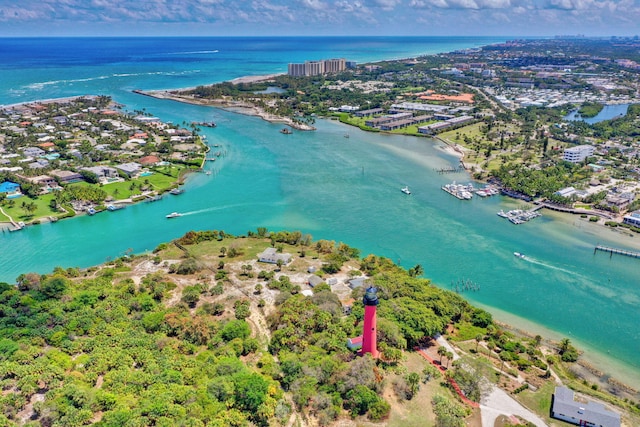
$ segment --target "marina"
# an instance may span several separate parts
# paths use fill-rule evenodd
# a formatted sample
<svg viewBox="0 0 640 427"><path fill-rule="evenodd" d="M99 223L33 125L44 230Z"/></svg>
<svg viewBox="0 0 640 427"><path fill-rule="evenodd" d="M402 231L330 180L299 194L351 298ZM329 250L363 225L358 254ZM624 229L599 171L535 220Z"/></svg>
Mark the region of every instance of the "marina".
<svg viewBox="0 0 640 427"><path fill-rule="evenodd" d="M529 210L516 209L505 212L501 210L496 214L499 216L507 219L512 223L518 225L540 216L542 215L537 211L543 207L541 206L537 206Z"/></svg>
<svg viewBox="0 0 640 427"><path fill-rule="evenodd" d="M475 189L471 183L467 185L461 184L456 184L454 180L454 182L450 184L446 184L440 188L446 192L461 200L468 200L472 199Z"/></svg>

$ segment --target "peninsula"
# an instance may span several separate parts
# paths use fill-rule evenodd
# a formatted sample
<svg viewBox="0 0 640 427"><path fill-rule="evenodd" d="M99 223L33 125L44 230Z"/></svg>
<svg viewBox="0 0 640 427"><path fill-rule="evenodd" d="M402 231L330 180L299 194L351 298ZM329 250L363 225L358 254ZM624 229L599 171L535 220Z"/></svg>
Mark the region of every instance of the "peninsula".
<svg viewBox="0 0 640 427"><path fill-rule="evenodd" d="M156 200L167 192L178 193L177 187L183 182L185 174L191 171L202 170L208 148L198 133L198 126L193 124L187 129L161 122L158 118L141 111L131 113L125 112L107 96L87 96L77 98L35 102L0 108L0 223L5 223L10 230L18 230L26 225L43 221L54 221L83 213L93 214L105 210L117 210L131 203Z"/></svg>
<svg viewBox="0 0 640 427"><path fill-rule="evenodd" d="M164 422L224 425L357 425L361 424L417 426L428 425L470 426L511 425L551 425L570 415L556 404L574 391L589 402L585 417L607 417L607 426L637 425L640 416L633 390L604 377L599 382L597 369L587 365L590 381L577 379L571 372L580 354L567 338L555 343L540 336L519 336L495 323L488 312L470 305L456 293L433 286L422 274L420 264L405 271L386 258L369 255L361 258L358 249L295 232L270 232L264 227L243 236L233 236L220 230L192 231L174 241L159 245L152 254L127 256L88 269L58 268L46 275L27 273L18 277L17 287L0 283L0 304L3 335L0 341L4 370L0 375L6 389L0 399L5 408L0 418L6 425L22 425L26 422L117 425L127 421L147 425ZM366 294L372 286L378 289L377 356L361 353L355 336L362 331ZM612 387L618 391L615 396L602 391Z"/></svg>

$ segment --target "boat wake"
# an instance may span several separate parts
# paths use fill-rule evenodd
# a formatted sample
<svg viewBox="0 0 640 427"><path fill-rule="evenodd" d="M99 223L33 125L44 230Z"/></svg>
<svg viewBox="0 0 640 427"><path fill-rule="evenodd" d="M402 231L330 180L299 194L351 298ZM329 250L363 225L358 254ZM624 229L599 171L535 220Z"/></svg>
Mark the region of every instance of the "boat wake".
<svg viewBox="0 0 640 427"><path fill-rule="evenodd" d="M554 270L563 272L570 275L578 276L579 274L573 271L560 267L556 266L537 260L536 259L529 256L523 256L519 258L530 263Z"/></svg>
<svg viewBox="0 0 640 427"><path fill-rule="evenodd" d="M182 216L195 215L210 212L216 211L243 206L243 204L238 204L234 205L230 205L220 206L203 209L187 212L182 213Z"/></svg>

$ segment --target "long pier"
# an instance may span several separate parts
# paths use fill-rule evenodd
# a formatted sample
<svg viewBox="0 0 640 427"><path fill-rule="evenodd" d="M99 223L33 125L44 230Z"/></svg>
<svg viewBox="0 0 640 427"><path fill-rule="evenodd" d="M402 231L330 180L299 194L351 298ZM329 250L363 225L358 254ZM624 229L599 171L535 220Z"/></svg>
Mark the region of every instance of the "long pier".
<svg viewBox="0 0 640 427"><path fill-rule="evenodd" d="M637 252L620 249L605 246L601 245L597 245L594 250L594 254L598 251L607 252L610 254L610 258L613 254L618 254L632 257L636 258L640 258L640 252Z"/></svg>

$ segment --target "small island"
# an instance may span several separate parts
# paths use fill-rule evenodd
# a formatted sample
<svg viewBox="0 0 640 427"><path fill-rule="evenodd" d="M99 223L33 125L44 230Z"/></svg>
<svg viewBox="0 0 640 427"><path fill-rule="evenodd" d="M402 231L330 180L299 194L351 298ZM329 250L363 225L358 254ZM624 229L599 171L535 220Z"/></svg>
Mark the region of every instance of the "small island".
<svg viewBox="0 0 640 427"><path fill-rule="evenodd" d="M107 96L86 96L77 98L28 103L0 108L0 220L10 230L18 230L26 225L43 221L54 221L84 213L92 215L105 210L115 211L131 203L158 200L166 191L180 194L183 190L179 188L188 172L202 170L208 148L199 135L196 124L185 128L165 123L143 111L125 112Z"/></svg>

